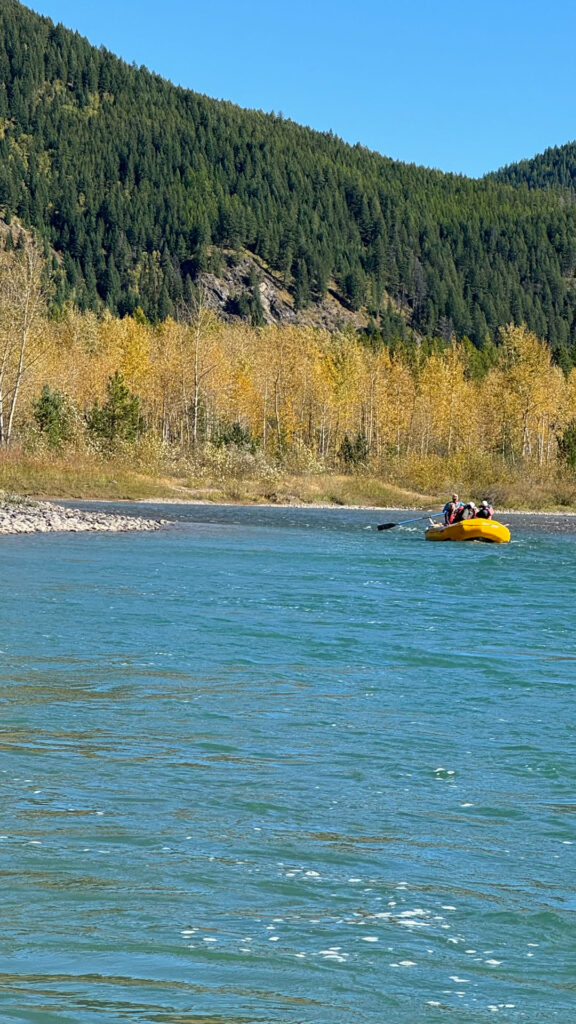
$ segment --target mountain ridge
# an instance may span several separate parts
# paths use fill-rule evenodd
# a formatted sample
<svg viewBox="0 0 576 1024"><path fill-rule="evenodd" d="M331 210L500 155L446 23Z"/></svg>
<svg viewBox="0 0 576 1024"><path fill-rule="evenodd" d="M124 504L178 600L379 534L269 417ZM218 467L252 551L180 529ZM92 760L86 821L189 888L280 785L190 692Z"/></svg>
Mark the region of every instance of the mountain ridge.
<svg viewBox="0 0 576 1024"><path fill-rule="evenodd" d="M514 186L525 185L530 189L543 188L555 188L572 190L576 188L576 139L561 145L549 147L541 153L506 166L485 176L495 181L510 184Z"/></svg>
<svg viewBox="0 0 576 1024"><path fill-rule="evenodd" d="M524 323L549 341L562 365L572 365L576 354L576 207L555 187L528 190L490 176L477 180L400 162L280 117L202 96L132 65L13 0L0 0L0 211L37 230L56 253L57 304L71 299L81 308L108 309L121 316L141 308L150 320L175 315L204 274L216 279L227 252L245 253L279 279L298 318L335 292L340 305L362 323L372 322L387 342L399 319L419 336L468 336L479 348L507 322ZM259 320L255 282L237 300L246 317Z"/></svg>

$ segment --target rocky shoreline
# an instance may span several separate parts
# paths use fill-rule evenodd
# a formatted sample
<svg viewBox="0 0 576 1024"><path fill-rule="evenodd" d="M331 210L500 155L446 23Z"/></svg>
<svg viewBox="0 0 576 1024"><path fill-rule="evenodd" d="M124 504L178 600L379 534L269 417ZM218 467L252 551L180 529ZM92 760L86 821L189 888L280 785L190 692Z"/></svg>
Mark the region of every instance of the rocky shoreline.
<svg viewBox="0 0 576 1024"><path fill-rule="evenodd" d="M61 506L50 502L40 501L20 501L0 500L0 535L45 532L104 532L151 531L160 529L168 521L121 515L102 511L94 512Z"/></svg>

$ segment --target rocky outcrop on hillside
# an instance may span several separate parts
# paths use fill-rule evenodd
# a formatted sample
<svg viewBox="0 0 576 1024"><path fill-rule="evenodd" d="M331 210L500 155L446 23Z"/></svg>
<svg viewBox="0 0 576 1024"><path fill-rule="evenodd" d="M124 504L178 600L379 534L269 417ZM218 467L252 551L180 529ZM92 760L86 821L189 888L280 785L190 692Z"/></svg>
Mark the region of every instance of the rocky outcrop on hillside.
<svg viewBox="0 0 576 1024"><path fill-rule="evenodd" d="M236 322L251 318L246 313L247 308L258 298L261 318L267 324L310 326L335 331L351 326L357 329L367 326L365 313L352 311L340 298L335 288L330 288L326 297L320 302L299 310L295 309L293 296L284 287L281 276L268 268L264 262L250 252L244 250L240 253L226 251L217 273L203 272L198 275L197 282L202 288L207 305L227 322Z"/></svg>

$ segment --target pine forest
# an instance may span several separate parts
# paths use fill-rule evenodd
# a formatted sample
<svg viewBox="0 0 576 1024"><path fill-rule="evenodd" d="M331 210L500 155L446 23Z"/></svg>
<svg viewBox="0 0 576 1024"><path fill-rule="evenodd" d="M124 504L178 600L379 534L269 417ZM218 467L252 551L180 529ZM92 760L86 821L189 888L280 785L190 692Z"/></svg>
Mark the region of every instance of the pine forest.
<svg viewBox="0 0 576 1024"><path fill-rule="evenodd" d="M109 53L12 0L0 0L0 440L3 450L0 487L23 482L15 467L34 459L54 464L124 465L209 492L214 479L231 481L227 496L247 495L247 480L259 481L253 497L277 501L296 477L340 479L338 494L327 482L317 494L336 500L354 500L364 479L374 481L363 497L385 501L376 481L406 491L406 499L459 484L504 500L561 505L576 500L576 143L475 180L401 163L262 111L250 111L182 89ZM241 290L218 309L209 286L245 257L253 262ZM275 279L291 317L266 315L261 303L263 275ZM338 303L343 317L328 329L314 324L310 314L328 300Z"/></svg>

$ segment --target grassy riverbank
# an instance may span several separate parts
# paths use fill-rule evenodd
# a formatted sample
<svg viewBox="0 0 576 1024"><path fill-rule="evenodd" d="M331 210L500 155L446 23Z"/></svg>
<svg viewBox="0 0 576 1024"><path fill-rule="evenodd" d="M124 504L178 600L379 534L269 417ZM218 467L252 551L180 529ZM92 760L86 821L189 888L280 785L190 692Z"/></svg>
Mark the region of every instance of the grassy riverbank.
<svg viewBox="0 0 576 1024"><path fill-rule="evenodd" d="M193 470L172 473L147 471L133 468L122 459L108 460L85 456L79 459L30 456L15 457L6 454L0 460L0 491L40 498L111 500L143 500L148 499L247 503L362 505L381 507L411 507L422 504L427 506L437 504L438 496L383 482L372 476L356 476L333 474L286 474L207 477Z"/></svg>
<svg viewBox="0 0 576 1024"><path fill-rule="evenodd" d="M499 508L550 511L576 511L576 476L571 473L543 475L540 479L530 479L519 466L513 474L502 467L493 467L490 475L487 466L478 466L476 475L444 460L392 466L387 480L369 472L352 474L284 471L268 467L259 472L231 472L225 468L201 466L183 460L177 464L157 464L151 467L140 465L134 454L106 458L86 453L62 456L46 453L26 454L15 451L0 455L0 491L38 498L112 500L173 500L249 504L318 504L428 509L441 506L452 489L457 488L462 495L478 499L487 494Z"/></svg>

